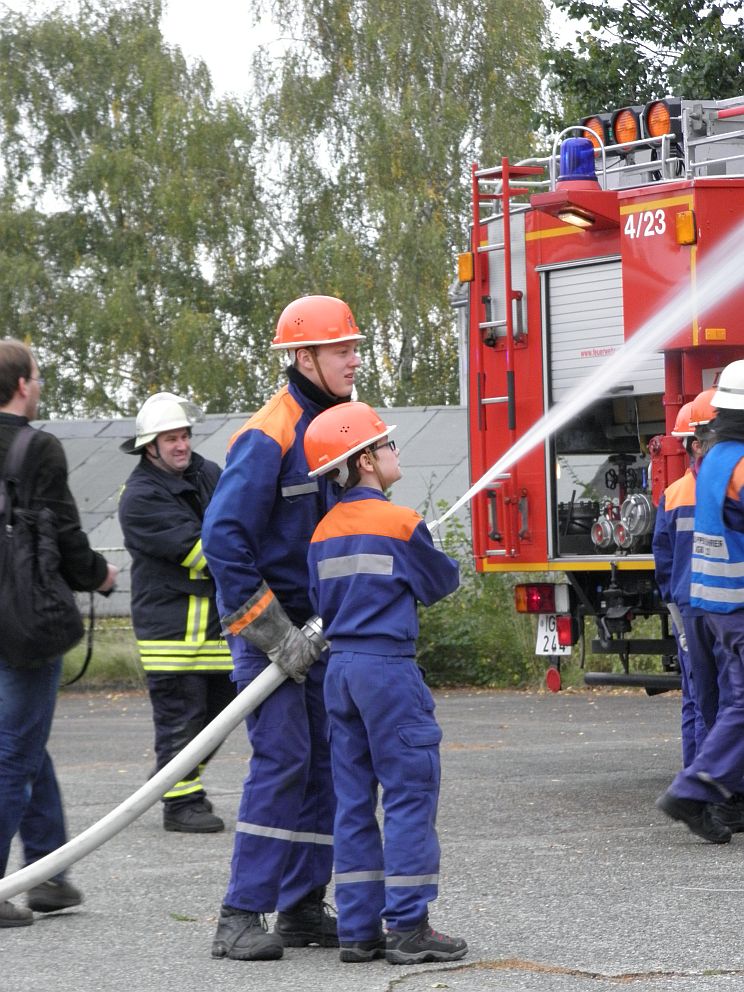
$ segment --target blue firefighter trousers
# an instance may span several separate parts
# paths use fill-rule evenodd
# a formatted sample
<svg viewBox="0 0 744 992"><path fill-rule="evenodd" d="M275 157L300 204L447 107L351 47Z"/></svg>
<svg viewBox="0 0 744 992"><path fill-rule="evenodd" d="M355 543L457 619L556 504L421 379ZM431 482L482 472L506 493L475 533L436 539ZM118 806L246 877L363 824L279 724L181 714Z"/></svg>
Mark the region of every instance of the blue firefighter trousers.
<svg viewBox="0 0 744 992"><path fill-rule="evenodd" d="M435 825L440 783L439 745L442 734L434 715L434 700L408 647L408 655L394 656L395 641L385 654L371 654L365 642L359 639L360 651L348 650L347 638L342 651L333 643L325 687L326 703L329 717L332 763L337 806L334 830L335 858L335 887L340 942L371 940L380 935L383 918L390 929L411 930L427 915L429 903L437 897L440 849ZM376 816L379 786L382 792L384 842Z"/></svg>
<svg viewBox="0 0 744 992"><path fill-rule="evenodd" d="M693 762L675 777L670 789L675 796L707 802L721 803L731 794L744 792L744 610L726 614L705 613L704 623L715 640L717 655L722 668L722 684L726 688L726 697L719 700L718 714Z"/></svg>
<svg viewBox="0 0 744 992"><path fill-rule="evenodd" d="M706 735L707 730L697 702L696 691L696 684L692 681L690 655L681 645L675 628L674 633L677 644L677 654L680 670L682 695L681 724L682 759L683 767L687 767L693 760Z"/></svg>
<svg viewBox="0 0 744 992"><path fill-rule="evenodd" d="M12 668L0 658L0 878L5 874L12 840L16 833L20 834L25 864L33 863L66 843L66 833L61 796L52 761L46 749L51 729L62 665L61 659L34 669L23 670Z"/></svg>
<svg viewBox="0 0 744 992"><path fill-rule="evenodd" d="M703 739L697 738L697 751L702 745L702 741L714 724L720 710L724 709L730 702L730 694L725 656L716 641L714 632L710 624L706 622L706 617L711 615L700 611L683 615L688 648L691 678L696 702L704 727Z"/></svg>
<svg viewBox="0 0 744 992"><path fill-rule="evenodd" d="M304 683L285 680L246 720L252 754L239 808L229 884L224 901L226 906L263 913L289 910L313 890L326 886L332 874L334 802L323 685L327 662L325 654L311 668ZM242 638L229 637L239 692L265 669L269 660Z"/></svg>

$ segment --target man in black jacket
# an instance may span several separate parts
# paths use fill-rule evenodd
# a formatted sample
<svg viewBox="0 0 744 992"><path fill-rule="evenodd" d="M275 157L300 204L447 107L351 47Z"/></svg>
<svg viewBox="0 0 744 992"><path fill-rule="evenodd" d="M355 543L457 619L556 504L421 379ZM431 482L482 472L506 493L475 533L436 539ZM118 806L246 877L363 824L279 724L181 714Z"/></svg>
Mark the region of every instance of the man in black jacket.
<svg viewBox="0 0 744 992"><path fill-rule="evenodd" d="M62 665L61 657L37 667L15 668L2 658L2 617L0 622L0 878L5 874L12 838L19 833L26 864L33 863L65 844L67 839L61 796L51 757L46 749L51 728ZM25 464L31 468L28 483L32 508L49 507L56 515L62 574L73 590L108 592L114 585L118 569L92 550L81 527L78 511L68 486L66 457L57 437L40 431L33 438ZM42 380L31 349L17 340L0 340L0 471L16 432L36 417ZM6 901L0 903L0 928L33 924L33 911L52 912L80 904L83 895L61 874L32 888L27 895L28 910Z"/></svg>
<svg viewBox="0 0 744 992"><path fill-rule="evenodd" d="M220 467L191 450L191 425L203 416L198 408L172 393L160 392L147 399L136 417L136 436L121 445L123 451L140 455L139 462L127 481L119 505L119 518L126 548L131 555L132 618L151 701L155 731L156 771L168 763L236 696L231 680L232 660L228 646L222 638L214 587L201 546L202 519L220 475ZM207 834L223 830L225 822L213 813L196 767L163 796L165 830Z"/></svg>

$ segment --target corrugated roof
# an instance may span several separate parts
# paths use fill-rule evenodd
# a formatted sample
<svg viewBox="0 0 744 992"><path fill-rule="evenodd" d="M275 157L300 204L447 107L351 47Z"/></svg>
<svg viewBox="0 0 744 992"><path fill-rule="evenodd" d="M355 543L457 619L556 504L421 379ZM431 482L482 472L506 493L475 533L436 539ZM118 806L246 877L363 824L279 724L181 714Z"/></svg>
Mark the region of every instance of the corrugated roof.
<svg viewBox="0 0 744 992"><path fill-rule="evenodd" d="M123 541L117 518L117 505L120 491L136 462L135 458L119 451L120 441L134 434L134 419L109 420L41 421L33 425L56 435L65 448L70 474L70 486L79 507L83 526L95 548L103 550L121 569L116 592L107 599L96 597L96 611L101 614L126 615L129 611L129 557L123 549ZM443 501L451 505L469 486L466 410L463 406L419 407L385 408L384 415L388 423L398 425L395 437L401 450L403 477L395 486L393 496L396 503L413 507L431 521L439 515L438 505ZM223 466L228 439L247 420L248 414L210 415L193 429L193 448L204 456Z"/></svg>

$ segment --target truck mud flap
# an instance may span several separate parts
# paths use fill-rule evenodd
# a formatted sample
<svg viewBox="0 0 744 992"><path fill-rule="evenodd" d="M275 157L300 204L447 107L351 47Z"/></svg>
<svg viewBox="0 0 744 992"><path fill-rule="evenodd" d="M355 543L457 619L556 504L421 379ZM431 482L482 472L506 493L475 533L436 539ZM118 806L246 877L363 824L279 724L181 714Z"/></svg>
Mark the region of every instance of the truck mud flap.
<svg viewBox="0 0 744 992"><path fill-rule="evenodd" d="M587 686L635 687L645 689L648 696L681 689L681 676L676 673L620 673L586 672L584 676L584 681Z"/></svg>

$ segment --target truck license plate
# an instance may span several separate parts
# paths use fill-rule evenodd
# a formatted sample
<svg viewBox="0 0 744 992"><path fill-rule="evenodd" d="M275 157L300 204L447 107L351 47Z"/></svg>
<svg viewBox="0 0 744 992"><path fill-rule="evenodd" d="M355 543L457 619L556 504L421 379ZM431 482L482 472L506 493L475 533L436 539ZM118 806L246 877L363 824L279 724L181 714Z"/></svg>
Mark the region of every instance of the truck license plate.
<svg viewBox="0 0 744 992"><path fill-rule="evenodd" d="M560 645L558 641L556 618L556 614L540 614L538 618L537 637L535 653L539 655L571 655L571 645Z"/></svg>

